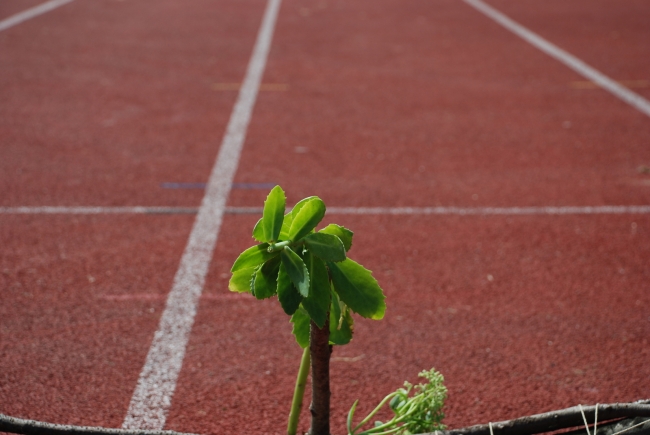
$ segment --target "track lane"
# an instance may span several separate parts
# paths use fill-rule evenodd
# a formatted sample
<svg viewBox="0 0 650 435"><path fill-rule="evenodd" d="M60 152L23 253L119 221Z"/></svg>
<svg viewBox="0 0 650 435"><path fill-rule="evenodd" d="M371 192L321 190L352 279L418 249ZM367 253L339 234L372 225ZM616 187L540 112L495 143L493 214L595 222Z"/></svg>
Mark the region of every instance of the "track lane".
<svg viewBox="0 0 650 435"><path fill-rule="evenodd" d="M317 192L330 204L346 206L537 206L646 204L650 197L647 176L637 173L637 167L650 158L644 139L650 134L647 118L605 93L567 92L566 84L582 78L460 2L404 2L399 9L389 1L344 6L335 2L322 9L315 3L309 15L301 16L302 6L291 3L279 26L278 39L270 60L267 81L290 83L289 92L262 95L259 113L251 127L250 138L243 157L245 162L236 181L274 180L299 198ZM260 204L263 192L233 192L231 204L237 206ZM275 164L269 164L269 156L281 156ZM296 39L295 34L310 36Z"/></svg>
<svg viewBox="0 0 650 435"><path fill-rule="evenodd" d="M213 82L241 82L262 11L258 1L219 3L200 1L188 7L172 1L125 2L102 0L96 2L83 2L40 17L38 26L23 25L0 34L3 74L0 80L3 104L0 108L0 129L4 142L0 187L6 193L0 200L5 205L158 205L197 206L203 193L195 189L163 189L161 182L204 182L207 177L237 94L212 90Z"/></svg>
<svg viewBox="0 0 650 435"><path fill-rule="evenodd" d="M587 83L595 84L650 118L650 102L624 85L620 82L609 77L578 58L523 26L481 0L465 0L465 2L518 36L587 79ZM572 82L574 84L583 82Z"/></svg>
<svg viewBox="0 0 650 435"><path fill-rule="evenodd" d="M333 427L337 434L344 427L346 414L355 399L361 399L359 414L371 410L385 394L400 387L404 380L415 381L418 371L435 367L443 373L450 393L446 422L452 427L483 423L586 403L636 400L646 395L650 373L647 368L650 294L647 290L650 222L647 217L613 216L514 217L328 216L323 223L336 222L355 230L355 241L349 256L370 268L387 293L387 317L379 322L357 319L353 343L334 350L332 365ZM213 262L168 420L168 428L203 433L227 433L245 429L265 433L281 433L285 426L301 351L292 339L290 323L275 301L257 301L252 298L222 299L228 293L229 263ZM224 236L215 253L215 258L232 258L253 243L249 233L256 220L254 216L228 216L224 222ZM299 430L307 430L309 418L305 404Z"/></svg>
<svg viewBox="0 0 650 435"><path fill-rule="evenodd" d="M131 401L122 427L126 429L145 429L162 430L172 401L197 309L198 302L203 290L206 275L219 234L228 197L237 168L265 68L281 0L268 0L237 101L234 106L215 162L210 174L205 193L177 271L166 304Z"/></svg>
<svg viewBox="0 0 650 435"><path fill-rule="evenodd" d="M265 81L289 84L288 92L261 95L237 176L237 182L276 181L286 189L290 203L313 193L335 206L537 206L646 204L649 198L644 179L636 172L637 160L648 155L643 138L650 132L646 117L605 95L567 95L566 84L580 77L458 2L316 2L308 4L287 0L283 7ZM333 427L344 427L345 414L355 399L362 398L361 413L422 369L434 366L445 374L450 391L447 423L457 427L545 411L579 403L635 400L645 395L647 372L643 365L648 330L646 244L648 222L645 216L522 216L514 217L372 216L330 215L322 223L339 222L357 231L352 257L371 268L388 293L389 311L384 322L358 322L354 344L336 351L333 366ZM224 223L224 240L217 248L168 421L168 428L207 432L228 432L246 429L271 433L283 431L300 352L291 342L289 319L273 304L232 298L228 305L215 302L227 292L228 268L239 252L254 243L249 235L256 216L228 216ZM232 191L230 206L261 205L266 192ZM305 408L300 430L307 429L308 420ZM633 311L621 304L621 297L636 307Z"/></svg>
<svg viewBox="0 0 650 435"><path fill-rule="evenodd" d="M80 2L77 8L62 9L56 17L44 14L35 29L26 24L0 35L3 50L2 109L3 156L0 167L3 204L167 204L198 205L202 191L162 190L159 183L170 181L204 181L216 153L236 95L212 90L212 83L241 81L263 10L259 2L196 2L189 6L175 2L96 2ZM15 315L2 316L2 330L14 338L14 329L28 328L34 351L11 339L3 340L2 372L7 375L0 398L5 413L55 422L120 426L164 305L162 298L128 299L125 309L120 287L110 282L134 281L127 289L139 294L167 294L181 253L175 251L177 239L184 246L194 216L161 216L162 224L153 216L37 216L3 216L5 279L3 290L46 281L56 275L73 287L66 296L46 286L39 295L44 299L35 305L18 294L3 307ZM105 245L92 246L93 266L111 269L107 292L90 299L84 284L91 276L71 281L75 268L56 257L48 261L57 266L37 268L33 280L23 283L18 275L35 254L28 249L65 243L66 238L83 237L96 230ZM167 237L164 254L147 242L158 240ZM113 241L119 244L117 258L104 254ZM142 288L132 284L153 278L157 286ZM37 317L44 327L33 331L26 326ZM79 256L89 255L89 247L84 244ZM125 317L112 322L116 310ZM30 382L42 382L31 389ZM160 264L161 254L168 263Z"/></svg>
<svg viewBox="0 0 650 435"><path fill-rule="evenodd" d="M3 248L0 257L2 300L0 311L0 405L5 414L59 423L118 427L121 423L159 317L192 221L192 216L47 216L1 216L0 221L0 241ZM116 301L106 295L159 294L160 299Z"/></svg>
<svg viewBox="0 0 650 435"><path fill-rule="evenodd" d="M490 0L488 3L567 50L614 79L621 80L635 92L646 98L650 98L650 65L650 32L647 19L650 9L646 1L628 0L613 8L611 3L604 0L563 2L559 1L537 2L498 0ZM574 88L582 84L568 83L569 87ZM583 92L593 92L592 88L584 87Z"/></svg>

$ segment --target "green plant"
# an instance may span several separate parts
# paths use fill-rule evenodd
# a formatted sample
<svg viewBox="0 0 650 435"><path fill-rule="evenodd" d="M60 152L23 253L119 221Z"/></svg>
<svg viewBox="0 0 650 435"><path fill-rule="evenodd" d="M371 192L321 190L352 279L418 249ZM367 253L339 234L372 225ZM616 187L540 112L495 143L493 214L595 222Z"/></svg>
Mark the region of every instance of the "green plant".
<svg viewBox="0 0 650 435"><path fill-rule="evenodd" d="M442 420L444 416L442 411L447 393L443 376L435 370L423 371L418 376L427 379L427 383L415 385L405 382L404 387L386 396L372 412L353 428L353 416L359 401L355 401L348 414L347 423L348 435L379 435L394 434L405 435L425 433L445 429ZM378 420L372 428L359 432L387 403L394 414L393 418L384 424ZM408 396L413 390L414 396Z"/></svg>
<svg viewBox="0 0 650 435"><path fill-rule="evenodd" d="M300 201L285 215L286 197L280 186L275 186L266 198L262 217L253 228L253 238L261 243L242 252L232 267L229 289L236 292L249 292L258 299L277 297L285 313L291 316L294 338L304 350L295 390L288 427L288 435L295 435L310 362L312 375L311 435L329 435L329 362L332 346L350 343L353 331L352 312L376 320L383 318L386 308L383 291L369 271L346 256L352 245L353 231L333 223L315 232L315 228L325 216L326 206L320 198L313 196Z"/></svg>

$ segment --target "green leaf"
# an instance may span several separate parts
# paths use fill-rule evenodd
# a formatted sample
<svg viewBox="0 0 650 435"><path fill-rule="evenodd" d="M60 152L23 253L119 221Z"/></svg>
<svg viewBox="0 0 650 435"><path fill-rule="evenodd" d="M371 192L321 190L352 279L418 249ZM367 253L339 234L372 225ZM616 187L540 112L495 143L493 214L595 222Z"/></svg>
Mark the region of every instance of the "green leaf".
<svg viewBox="0 0 650 435"><path fill-rule="evenodd" d="M263 218L260 218L256 224L253 230L252 237L256 240L262 243L265 242L263 224L262 226Z"/></svg>
<svg viewBox="0 0 650 435"><path fill-rule="evenodd" d="M340 238L334 235L317 232L317 233L310 234L304 238L305 244L312 254L321 259L327 261L339 262L345 260L346 257L344 245Z"/></svg>
<svg viewBox="0 0 650 435"><path fill-rule="evenodd" d="M329 279L326 267L323 261L314 256L308 251L304 256L304 262L308 269L310 280L309 293L307 297L302 301L302 305L313 321L317 324L319 328L323 327L326 321L330 303L330 288Z"/></svg>
<svg viewBox="0 0 650 435"><path fill-rule="evenodd" d="M340 238L344 245L346 251L349 251L352 245L353 232L346 228L335 224L330 224L318 232L327 234L334 235Z"/></svg>
<svg viewBox="0 0 650 435"><path fill-rule="evenodd" d="M295 218L305 204L314 199L319 198L316 196L311 196L305 198L300 201L292 208L291 213L292 217L291 219Z"/></svg>
<svg viewBox="0 0 650 435"><path fill-rule="evenodd" d="M351 341L352 337L353 320L348 310L343 314L343 318L341 320L341 308L339 300L335 292L332 290L332 296L330 312L330 333L329 340L331 344L338 345L343 345L347 344Z"/></svg>
<svg viewBox="0 0 650 435"><path fill-rule="evenodd" d="M302 205L299 211L294 215L292 210L293 218L289 232L289 240L295 241L299 240L309 234L322 219L324 216L326 209L325 205L321 199L317 197L313 197Z"/></svg>
<svg viewBox="0 0 650 435"><path fill-rule="evenodd" d="M278 240L283 222L286 199L284 192L280 186L275 186L268 195L264 204L263 215L263 227L264 237L266 242L274 242Z"/></svg>
<svg viewBox="0 0 650 435"><path fill-rule="evenodd" d="M310 327L310 317L304 309L300 308L292 315L291 320L293 324L293 333L297 342L303 349L309 347Z"/></svg>
<svg viewBox="0 0 650 435"><path fill-rule="evenodd" d="M293 219L292 216L292 212L288 213L284 215L283 223L281 229L281 231L279 236L279 240L285 241L290 239L289 238L288 236L291 225Z"/></svg>
<svg viewBox="0 0 650 435"><path fill-rule="evenodd" d="M278 299L285 313L292 316L298 308L303 298L293 284L282 263L281 262L277 281L277 291Z"/></svg>
<svg viewBox="0 0 650 435"><path fill-rule="evenodd" d="M355 312L364 317L378 320L384 317L386 308L384 295L376 280L372 276L371 272L352 260L348 258L342 262L337 263L329 262L327 263L336 292L341 300L346 304Z"/></svg>
<svg viewBox="0 0 650 435"><path fill-rule="evenodd" d="M254 277L252 286L254 290L253 294L258 299L266 299L276 294L278 274L280 263L280 257L276 257L270 260L269 260L256 270Z"/></svg>
<svg viewBox="0 0 650 435"><path fill-rule="evenodd" d="M253 275L256 271L254 267L250 268L240 269L233 273L229 283L228 287L230 291L242 293L246 292L250 292L250 281Z"/></svg>
<svg viewBox="0 0 650 435"><path fill-rule="evenodd" d="M289 233L294 216L297 215L300 210L307 202L316 197L314 196L305 198L300 201L293 207L291 211L285 214L280 235L279 240L289 240Z"/></svg>
<svg viewBox="0 0 650 435"><path fill-rule="evenodd" d="M272 252L268 253L267 249L269 245L266 243L261 243L263 244L256 245L247 249L241 253L233 265L231 269L233 273L238 270L247 268L256 267L264 263L275 256L279 255L279 251Z"/></svg>
<svg viewBox="0 0 650 435"><path fill-rule="evenodd" d="M302 296L307 297L309 294L309 274L305 264L299 256L287 246L285 246L281 255L282 263L289 277Z"/></svg>

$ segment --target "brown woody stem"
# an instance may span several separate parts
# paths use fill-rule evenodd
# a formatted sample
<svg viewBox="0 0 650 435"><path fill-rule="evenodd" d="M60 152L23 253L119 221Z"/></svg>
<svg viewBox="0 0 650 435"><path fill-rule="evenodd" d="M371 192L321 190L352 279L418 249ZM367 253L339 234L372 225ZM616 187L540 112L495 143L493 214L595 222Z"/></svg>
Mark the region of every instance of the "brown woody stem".
<svg viewBox="0 0 650 435"><path fill-rule="evenodd" d="M330 435L330 399L329 366L331 351L331 347L329 344L329 316L327 316L327 320L321 330L312 320L310 327L310 349L312 369L312 402L310 408L312 418L311 422L310 435Z"/></svg>

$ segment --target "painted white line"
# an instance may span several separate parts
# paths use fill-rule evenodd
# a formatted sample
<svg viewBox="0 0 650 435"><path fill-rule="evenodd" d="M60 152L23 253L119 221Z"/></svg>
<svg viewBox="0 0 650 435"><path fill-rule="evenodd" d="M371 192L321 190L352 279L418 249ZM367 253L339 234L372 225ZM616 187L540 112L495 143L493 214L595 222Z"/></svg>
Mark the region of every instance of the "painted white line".
<svg viewBox="0 0 650 435"><path fill-rule="evenodd" d="M98 298L103 300L119 302L128 301L156 301L166 299L164 295L149 293L139 293L134 294L130 293L128 294L112 294L100 295ZM256 299L247 293L220 293L218 294L204 294L200 297L205 300L254 300Z"/></svg>
<svg viewBox="0 0 650 435"><path fill-rule="evenodd" d="M0 31L2 31L35 17L50 11L73 1L74 0L51 0L31 8L0 21Z"/></svg>
<svg viewBox="0 0 650 435"><path fill-rule="evenodd" d="M128 412L122 427L126 429L148 429L161 430L164 426L183 360L197 308L198 301L203 289L205 278L215 245L225 209L226 202L235 174L269 51L279 7L281 0L268 0L262 23L240 92L232 113L214 166L208 181L205 194L177 272L161 319L129 406Z"/></svg>
<svg viewBox="0 0 650 435"><path fill-rule="evenodd" d="M605 214L650 214L650 206L570 206L554 207L549 207L431 207L331 207L327 209L327 214L388 215L561 215L584 214L588 215Z"/></svg>
<svg viewBox="0 0 650 435"><path fill-rule="evenodd" d="M442 206L434 207L331 207L327 208L327 214L378 215L560 215L583 214L589 215L606 214L650 214L650 206L642 205L629 205L627 206L553 206L531 207L446 207ZM169 207L0 207L0 214L190 214L199 212L197 208ZM262 214L262 207L225 207L225 214Z"/></svg>
<svg viewBox="0 0 650 435"><path fill-rule="evenodd" d="M623 86L571 54L548 41L505 15L499 11L480 0L464 0L465 2L481 12L534 46L567 66L586 78L590 80L648 116L650 116L650 102L638 94Z"/></svg>
<svg viewBox="0 0 650 435"><path fill-rule="evenodd" d="M136 206L114 207L92 206L45 206L27 207L23 206L21 207L0 207L0 214L190 214L197 213L198 208L186 207L158 207Z"/></svg>

